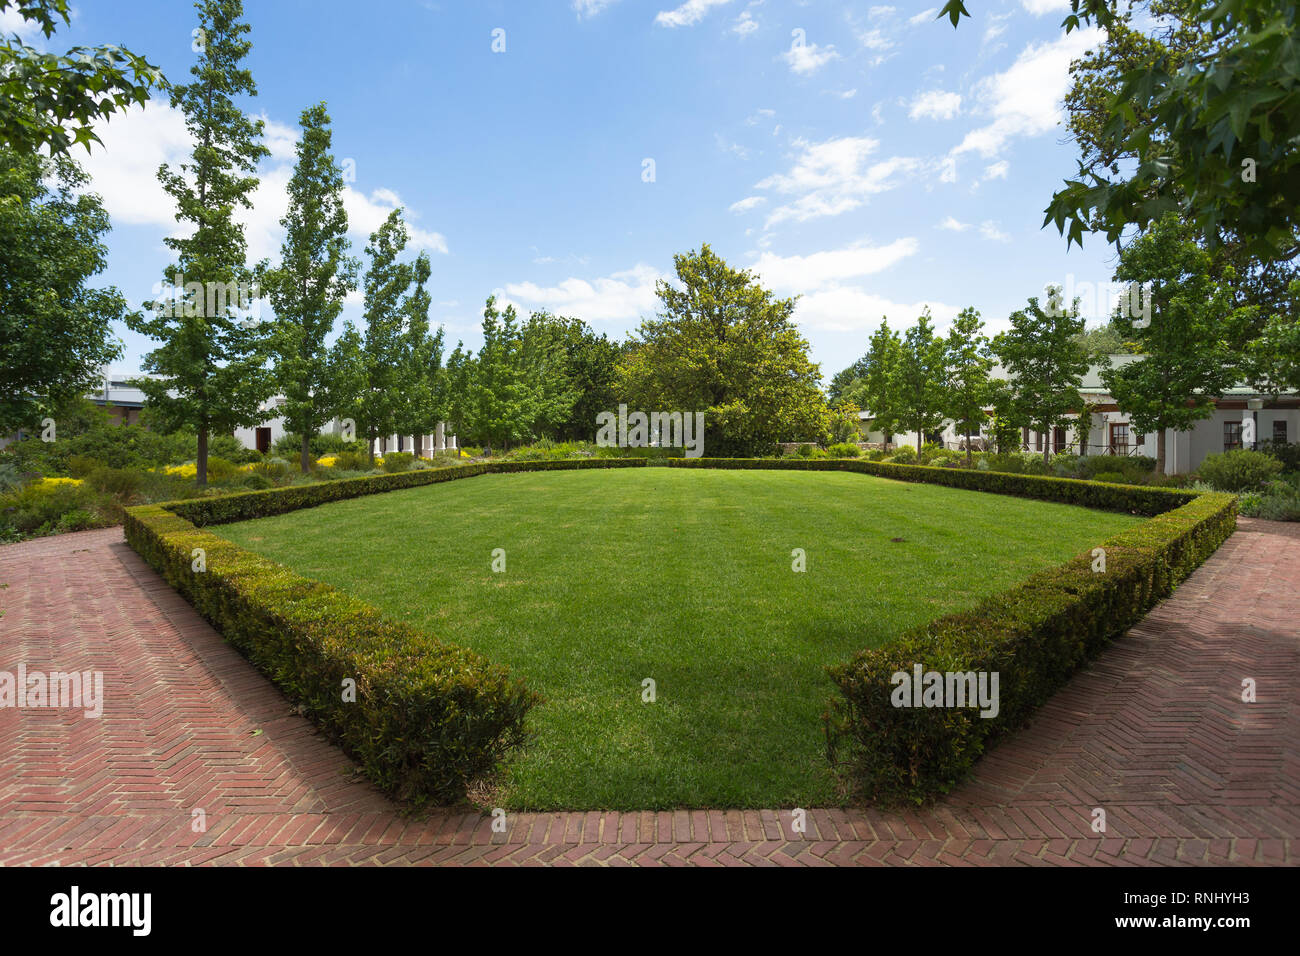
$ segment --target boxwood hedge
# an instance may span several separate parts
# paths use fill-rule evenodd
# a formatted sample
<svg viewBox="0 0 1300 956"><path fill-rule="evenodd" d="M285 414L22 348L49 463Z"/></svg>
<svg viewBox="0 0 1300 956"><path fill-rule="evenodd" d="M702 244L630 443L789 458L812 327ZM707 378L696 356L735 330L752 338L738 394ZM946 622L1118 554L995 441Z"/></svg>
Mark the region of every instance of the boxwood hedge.
<svg viewBox="0 0 1300 956"><path fill-rule="evenodd" d="M969 612L947 615L910 631L883 647L866 650L828 671L843 696L830 702L825 718L828 756L847 786L859 797L881 803L920 802L953 788L993 738L1018 727L1080 667L1114 637L1122 634L1202 563L1235 530L1236 498L1232 496L1034 476L854 461L697 459L674 461L676 467L775 468L854 471L909 481L921 481L1153 516L1149 520L1100 544L1100 549L1034 575L1016 587L988 598ZM913 675L917 664L926 672L999 675L997 716L984 718L975 707L895 707L895 674Z"/></svg>
<svg viewBox="0 0 1300 956"><path fill-rule="evenodd" d="M643 460L595 459L586 461L495 463L377 476L130 508L124 519L126 541L236 647L354 759L377 785L400 800L452 803L462 799L470 782L492 770L507 751L523 740L525 715L539 698L504 669L475 653L383 616L374 607L322 583L311 581L209 532L201 526L272 515L342 499L495 472L645 465Z"/></svg>
<svg viewBox="0 0 1300 956"><path fill-rule="evenodd" d="M1235 528L1235 497L1048 477L850 460L673 458L664 463L674 468L841 470L1152 516L1150 520L1103 543L1105 571L1096 571L1094 555L1081 555L963 613L945 616L828 670L843 696L830 702L825 718L828 757L857 795L882 802L921 801L952 788L995 737L1017 727L1109 639L1129 628L1215 550ZM498 664L384 616L366 603L294 573L201 529L205 526L278 514L333 501L490 473L647 466L644 457L572 461L496 462L343 480L127 509L125 528L129 544L354 758L381 788L403 800L453 802L523 739L525 715L539 698ZM894 675L919 665L926 671L999 674L999 716L984 719L974 709L893 707ZM207 569L196 571L196 549L203 549ZM347 680L355 681L355 698L344 695Z"/></svg>

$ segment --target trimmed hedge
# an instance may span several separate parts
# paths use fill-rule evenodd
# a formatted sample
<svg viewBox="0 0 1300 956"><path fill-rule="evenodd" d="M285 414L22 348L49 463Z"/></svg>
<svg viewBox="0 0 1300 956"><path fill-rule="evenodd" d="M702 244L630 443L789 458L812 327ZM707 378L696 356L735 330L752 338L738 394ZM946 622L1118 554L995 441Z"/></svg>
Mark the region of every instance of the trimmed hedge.
<svg viewBox="0 0 1300 956"><path fill-rule="evenodd" d="M1209 556L1235 530L1235 496L1034 476L852 460L666 459L668 467L747 469L839 470L1147 515L1152 519L1104 542L1106 571L1094 573L1090 554L1040 573L968 612L945 616L827 670L844 696L831 702L825 718L828 756L847 784L861 796L886 802L921 801L952 788L993 739L1023 723L1079 666L1139 619ZM525 715L540 699L499 665L383 616L373 607L201 530L201 526L268 516L354 497L492 473L647 466L643 457L580 460L496 462L359 478L127 509L125 527L128 543L355 759L381 788L403 800L451 802L462 799L470 782L494 769L507 751L523 741ZM999 714L986 720L973 708L906 708L892 706L893 674L911 672L917 663L926 671L999 673ZM192 571L193 549L206 550L207 571ZM344 679L356 680L356 702L343 701Z"/></svg>
<svg viewBox="0 0 1300 956"><path fill-rule="evenodd" d="M648 463L643 459L618 459L613 458L547 461L491 462L336 480L267 490L201 498L166 503L162 506L200 527L275 515L357 497L492 473L599 468L643 467Z"/></svg>
<svg viewBox="0 0 1300 956"><path fill-rule="evenodd" d="M824 717L828 757L848 788L861 797L883 803L920 802L952 789L994 738L1018 727L1086 661L1134 624L1212 554L1235 529L1235 496L1034 476L855 461L685 459L672 462L675 467L843 470L1154 516L1147 521L1104 542L1105 571L1095 571L1091 552L1029 577L1023 584L988 598L969 612L948 615L907 632L884 647L866 650L827 670L843 696L831 701ZM999 674L998 715L984 719L974 707L895 707L892 701L896 673L913 674L918 663L924 671Z"/></svg>
<svg viewBox="0 0 1300 956"><path fill-rule="evenodd" d="M1018 727L1084 663L1139 620L1217 549L1235 529L1236 501L1232 495L1207 494L1103 542L1105 571L1094 571L1091 553L1034 575L1017 587L990 597L969 612L945 616L910 631L884 647L862 651L848 662L828 669L844 697L833 702L825 718L829 759L860 795L882 802L917 801L951 790L994 738ZM999 674L999 713L986 719L974 708L895 707L892 702L894 673L911 673L918 663L924 671Z"/></svg>
<svg viewBox="0 0 1300 956"><path fill-rule="evenodd" d="M726 469L825 470L852 471L890 479L943 485L951 487L1045 500L1107 510L1128 512L1148 516L1162 513L1193 500L1199 493L1175 489L1107 483L1055 477L857 460L783 458L779 459L683 459L670 460L670 466Z"/></svg>
<svg viewBox="0 0 1300 956"><path fill-rule="evenodd" d="M471 781L492 771L508 750L523 741L525 715L540 698L502 668L470 650L448 644L400 622L385 619L377 609L329 586L303 577L198 527L276 514L347 498L493 472L644 465L644 461L594 460L487 464L386 475L131 508L124 519L126 541L235 646L353 758L379 787L403 801L453 803L463 798ZM205 551L206 571L195 572L193 551ZM355 680L355 701L344 700L345 679Z"/></svg>

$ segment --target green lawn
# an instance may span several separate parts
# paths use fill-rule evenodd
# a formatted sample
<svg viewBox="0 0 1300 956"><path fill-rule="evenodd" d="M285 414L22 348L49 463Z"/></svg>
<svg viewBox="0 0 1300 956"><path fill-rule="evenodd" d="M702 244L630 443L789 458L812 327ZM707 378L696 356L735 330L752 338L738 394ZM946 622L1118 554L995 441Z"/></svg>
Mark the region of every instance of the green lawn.
<svg viewBox="0 0 1300 956"><path fill-rule="evenodd" d="M650 468L494 475L381 494L211 530L315 579L328 582L448 641L468 646L509 667L546 698L529 717L534 737L506 769L492 803L516 809L818 806L837 802L823 749L820 715L836 691L822 668L925 621L1013 585L1035 570L1061 562L1141 519L1075 507L836 472L693 470ZM806 551L807 572L793 573L791 551ZM495 548L506 549L506 572L490 570ZM656 681L657 701L642 702L644 678Z"/></svg>

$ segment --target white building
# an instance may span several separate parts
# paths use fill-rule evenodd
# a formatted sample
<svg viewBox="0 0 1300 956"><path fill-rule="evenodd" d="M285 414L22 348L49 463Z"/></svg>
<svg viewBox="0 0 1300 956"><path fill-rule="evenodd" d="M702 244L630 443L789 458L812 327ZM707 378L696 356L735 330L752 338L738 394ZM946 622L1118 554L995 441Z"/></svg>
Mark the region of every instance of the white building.
<svg viewBox="0 0 1300 956"><path fill-rule="evenodd" d="M1215 398L1213 413L1186 430L1166 430L1166 474L1193 472L1209 454L1269 442L1295 442L1300 439L1300 393L1292 392L1273 397L1239 385ZM1057 427L1050 436L1031 429L1022 429L1021 450L1041 454L1046 443L1053 453L1157 457L1157 434L1138 434L1131 425L1128 413L1121 409L1101 380L1102 365L1092 365L1084 376L1079 389L1088 410L1087 444L1081 447L1078 424ZM950 448L964 448L965 436L956 432L951 422L946 423L937 438ZM868 410L860 414L869 442L884 442L883 432L869 430L873 417ZM1111 366L1120 366L1143 359L1138 355L1112 355ZM913 444L916 439L899 433L894 436L895 444ZM992 441L987 427L979 437L985 441ZM1003 370L994 368L993 378L1005 377ZM1077 422L1081 414L1077 411L1069 417Z"/></svg>

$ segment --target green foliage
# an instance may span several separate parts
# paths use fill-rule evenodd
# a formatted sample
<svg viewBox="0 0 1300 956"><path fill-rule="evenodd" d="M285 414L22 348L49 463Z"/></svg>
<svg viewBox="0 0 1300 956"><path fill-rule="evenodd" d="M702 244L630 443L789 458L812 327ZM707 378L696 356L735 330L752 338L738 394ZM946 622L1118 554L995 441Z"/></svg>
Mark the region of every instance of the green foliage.
<svg viewBox="0 0 1300 956"><path fill-rule="evenodd" d="M864 358L865 367L859 382L847 390L846 397L872 414L871 430L883 432L888 441L900 426L901 402L898 385L898 373L902 362L903 348L900 336L889 327L884 318L870 340L868 352Z"/></svg>
<svg viewBox="0 0 1300 956"><path fill-rule="evenodd" d="M1132 29L1132 13L1107 0L1071 0L1072 11L1062 22L1067 33L1091 22L1107 29L1108 45L1086 67L1101 75L1075 92L1074 110L1086 105L1099 118L1083 125L1085 152L1077 177L1054 195L1045 219L1081 245L1083 231L1104 231L1112 243L1131 225L1143 228L1171 210L1213 242L1231 236L1250 254L1267 261L1289 261L1300 249L1296 239L1300 218L1300 177L1294 174L1298 156L1293 145L1300 133L1300 101L1292 94L1300 80L1300 53L1295 44L1296 7L1264 0L1181 0L1149 3L1139 22L1150 25L1156 36L1148 37ZM955 25L967 11L963 0L948 0L941 12Z"/></svg>
<svg viewBox="0 0 1300 956"><path fill-rule="evenodd" d="M1094 571L1094 556L1085 553L1062 566L1033 575L1019 587L987 599L970 612L941 617L882 647L867 650L829 671L844 697L831 703L826 719L828 756L859 796L887 803L919 803L953 788L993 740L1017 728L1083 664L1142 617L1217 549L1235 528L1235 499L1208 493L1103 542L1105 571ZM925 671L999 674L998 716L984 719L975 708L922 708L893 706L894 673L912 674L917 664ZM1115 488L1113 503L1122 506L1127 489ZM970 475L964 470L944 474ZM1046 478L1021 481L1054 482Z"/></svg>
<svg viewBox="0 0 1300 956"><path fill-rule="evenodd" d="M808 345L793 322L794 299L778 299L761 286L750 271L732 268L705 243L700 250L674 256L678 286L661 280L656 290L663 307L658 318L642 322L619 369L620 388L631 410L665 410L705 414L705 449L714 454L767 454L780 441L821 441L827 432L825 401L818 387L820 372L808 355Z"/></svg>
<svg viewBox="0 0 1300 956"><path fill-rule="evenodd" d="M1233 289L1210 278L1211 256L1197 245L1186 226L1171 213L1123 249L1115 276L1120 281L1154 284L1149 302L1154 310L1140 319L1123 302L1113 321L1122 334L1134 343L1143 357L1116 368L1104 367L1100 377L1121 408L1128 412L1133 429L1144 434L1158 434L1157 471L1165 470L1165 429L1186 430L1214 413L1214 398L1233 385L1237 373L1231 350L1226 345L1226 330L1238 321L1233 309Z"/></svg>
<svg viewBox="0 0 1300 956"><path fill-rule="evenodd" d="M258 268L260 282L275 311L274 344L276 385L286 400L281 410L288 429L302 435L314 435L329 419L336 403L325 342L343 308L345 296L356 288L357 261L348 255L348 219L343 204L343 174L330 151L332 135L325 103L304 109L300 118L302 136L296 147L297 160L288 185L288 210L281 222L287 233L281 247L281 262L273 269L264 261ZM309 468L310 450L300 445L296 450L304 474Z"/></svg>
<svg viewBox="0 0 1300 956"><path fill-rule="evenodd" d="M994 363L988 339L983 333L983 323L974 307L961 310L952 326L944 346L946 367L945 416L954 422L957 433L964 435L967 440L967 460L971 458L970 435L977 435L988 417L985 407L992 403L993 391L990 373Z"/></svg>
<svg viewBox="0 0 1300 956"><path fill-rule="evenodd" d="M830 445L827 449L828 455L833 458L856 458L861 456L861 450L858 445L846 442L842 442Z"/></svg>
<svg viewBox="0 0 1300 956"><path fill-rule="evenodd" d="M406 452L390 452L383 455L382 467L385 473L393 474L410 471L416 460L416 455Z"/></svg>
<svg viewBox="0 0 1300 956"><path fill-rule="evenodd" d="M1039 432L1050 435L1054 426L1066 426L1071 420L1069 416L1085 404L1077 388L1089 366L1088 355L1077 336L1085 327L1077 312L1077 302L1067 307L1061 300L1058 288L1052 287L1047 308L1041 307L1036 297L1029 297L1027 307L1010 315L1010 329L996 336L992 344L1010 378L1008 386L994 386L994 396L999 418L1009 423L1032 423ZM1044 442L1043 458L1045 462L1050 454L1050 442Z"/></svg>
<svg viewBox="0 0 1300 956"><path fill-rule="evenodd" d="M892 454L887 459L897 464L915 464L918 460L918 455L916 450L913 446L904 444L894 450Z"/></svg>
<svg viewBox="0 0 1300 956"><path fill-rule="evenodd" d="M1198 476L1217 490L1225 492L1239 492L1259 490L1265 482L1279 474L1283 469L1282 461L1263 452L1246 449L1237 449L1207 456L1197 470Z"/></svg>
<svg viewBox="0 0 1300 956"><path fill-rule="evenodd" d="M335 455L347 451L353 451L364 454L364 444L356 441L345 441L342 436L331 432L313 434L309 440L309 454L315 458L327 455ZM301 447L301 438L297 433L289 432L280 436L272 445L272 450L277 456L287 458L298 454Z"/></svg>
<svg viewBox="0 0 1300 956"><path fill-rule="evenodd" d="M0 493L0 540L11 541L30 536L40 536L64 531L109 526L120 520L120 509L114 499L86 484L51 484L38 480Z"/></svg>
<svg viewBox="0 0 1300 956"><path fill-rule="evenodd" d="M402 800L448 804L463 799L470 784L493 770L507 751L523 740L525 715L539 699L504 669L469 651L441 642L400 622L385 619L376 609L320 583L306 580L213 534L199 530L182 516L159 505L129 510L125 524L128 543L194 605L196 609L350 754L378 787ZM205 549L207 570L196 574L192 569L193 548ZM263 500L283 492L250 492L235 498ZM330 482L301 489L337 489L347 482ZM355 691L355 701L348 698L349 681Z"/></svg>
<svg viewBox="0 0 1300 956"><path fill-rule="evenodd" d="M136 381L165 428L192 427L198 435L197 484L204 485L209 435L260 423L262 404L274 387L265 365L271 343L265 330L251 318L237 315L251 293L253 273L247 268L244 227L235 217L236 207L251 208L258 161L270 153L260 142L264 122L249 118L233 97L257 94L250 72L239 65L251 49L240 0L202 0L197 5L204 44L191 71L194 82L171 89L171 106L182 111L195 145L190 160L176 170L164 164L157 173L163 188L177 203L178 234L163 239L177 257L164 273L172 290L148 305L153 317L128 317L131 329L162 343L142 360L143 370L160 375Z"/></svg>
<svg viewBox="0 0 1300 956"><path fill-rule="evenodd" d="M934 335L928 306L915 325L908 329L905 335L895 377L898 422L901 429L916 432L918 448L924 444L924 434L939 428L943 423L946 410L950 402L947 385L945 342Z"/></svg>
<svg viewBox="0 0 1300 956"><path fill-rule="evenodd" d="M66 152L73 144L83 143L89 152L91 142L101 142L94 127L116 113L146 102L152 89L167 86L161 72L144 58L116 45L73 48L63 55L44 52L28 46L16 36L8 36L0 44L0 146L30 157L47 147L52 154ZM11 9L27 22L37 24L48 40L61 22L66 25L72 21L69 0L0 0L0 13Z"/></svg>
<svg viewBox="0 0 1300 956"><path fill-rule="evenodd" d="M35 425L44 417L53 417L69 401L80 398L99 377L103 366L121 356L121 345L111 334L111 323L126 318L127 304L116 288L92 289L86 283L107 265L107 251L102 239L109 229L109 219L98 196L88 192L89 177L66 155L51 161L0 147L0 304L0 434ZM0 87L9 82L0 75ZM0 104L0 125L5 107ZM5 59L0 45L0 64Z"/></svg>
<svg viewBox="0 0 1300 956"><path fill-rule="evenodd" d="M1269 482L1263 491L1243 492L1239 497L1239 510L1244 515L1278 521L1300 521L1300 478L1293 477L1290 481L1277 480Z"/></svg>
<svg viewBox="0 0 1300 956"><path fill-rule="evenodd" d="M1300 472L1300 442L1284 443L1277 443L1269 441L1259 443L1258 449L1283 463L1283 471L1295 473Z"/></svg>

